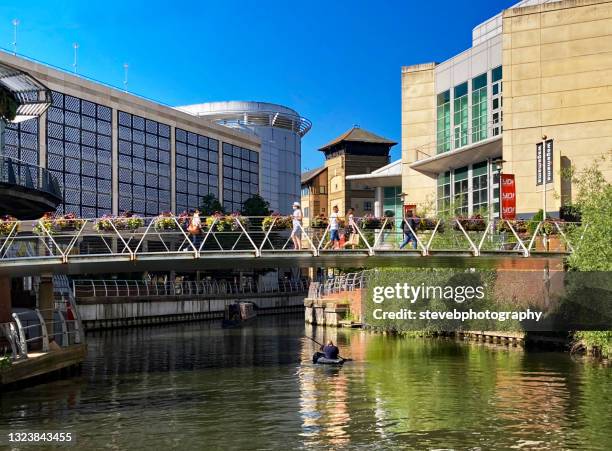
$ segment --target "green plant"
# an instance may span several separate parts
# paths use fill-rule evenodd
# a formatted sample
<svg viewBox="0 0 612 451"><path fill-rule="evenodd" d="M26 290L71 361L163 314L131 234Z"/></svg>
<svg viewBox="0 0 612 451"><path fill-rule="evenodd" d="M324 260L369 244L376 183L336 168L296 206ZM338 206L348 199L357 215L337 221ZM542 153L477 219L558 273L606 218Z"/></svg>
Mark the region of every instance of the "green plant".
<svg viewBox="0 0 612 451"><path fill-rule="evenodd" d="M68 213L64 215L57 215L53 213L45 213L41 219L34 224L33 231L41 236L46 233L50 234L54 234L62 232L80 230L85 223L85 220L76 217L75 213Z"/></svg>
<svg viewBox="0 0 612 451"><path fill-rule="evenodd" d="M241 213L246 216L256 217L259 216L265 216L270 214L270 204L263 197L258 194L254 194L246 200L245 200L243 204Z"/></svg>
<svg viewBox="0 0 612 451"><path fill-rule="evenodd" d="M219 213L223 213L224 209L222 205L216 197L212 193L207 195L202 197L202 198L199 210L200 210L200 214L206 216L210 216Z"/></svg>
<svg viewBox="0 0 612 451"><path fill-rule="evenodd" d="M5 355L0 357L0 369L3 369L8 368L12 365L12 361L10 357L11 356Z"/></svg>
<svg viewBox="0 0 612 451"><path fill-rule="evenodd" d="M20 104L13 94L5 88L0 88L0 118L6 122L14 120L16 116L17 110Z"/></svg>
<svg viewBox="0 0 612 451"><path fill-rule="evenodd" d="M0 216L0 236L8 236L12 231L19 232L19 223L16 218L8 215Z"/></svg>
<svg viewBox="0 0 612 451"><path fill-rule="evenodd" d="M262 230L266 232L273 226L272 230L286 230L292 228L292 218L289 216L282 216L277 214L265 217L262 222Z"/></svg>
<svg viewBox="0 0 612 451"><path fill-rule="evenodd" d="M179 226L172 213L168 212L162 212L158 217L153 220L154 222L153 226L155 230L159 231L170 230L178 230Z"/></svg>
<svg viewBox="0 0 612 451"><path fill-rule="evenodd" d="M321 214L312 219L310 224L312 228L324 229L328 227L329 222L325 215Z"/></svg>

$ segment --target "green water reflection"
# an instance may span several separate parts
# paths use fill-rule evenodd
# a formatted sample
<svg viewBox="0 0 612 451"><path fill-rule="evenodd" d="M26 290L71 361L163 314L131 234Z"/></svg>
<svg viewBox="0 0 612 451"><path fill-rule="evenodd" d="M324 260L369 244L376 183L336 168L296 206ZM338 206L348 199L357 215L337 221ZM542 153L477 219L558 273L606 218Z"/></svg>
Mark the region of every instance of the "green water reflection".
<svg viewBox="0 0 612 451"><path fill-rule="evenodd" d="M349 448L400 449L609 449L612 428L610 368L575 361L561 353L525 353L521 350L440 340L400 339L357 331L305 328L301 316L259 317L254 327L223 331L217 323L196 323L110 332L89 336L90 354L80 375L67 380L53 382L19 391L0 394L0 433L4 441L8 431L71 431L77 435L78 449L345 449ZM312 365L309 358L317 345L303 337L305 333L321 341L329 337L340 342L344 354L355 359L340 369Z"/></svg>

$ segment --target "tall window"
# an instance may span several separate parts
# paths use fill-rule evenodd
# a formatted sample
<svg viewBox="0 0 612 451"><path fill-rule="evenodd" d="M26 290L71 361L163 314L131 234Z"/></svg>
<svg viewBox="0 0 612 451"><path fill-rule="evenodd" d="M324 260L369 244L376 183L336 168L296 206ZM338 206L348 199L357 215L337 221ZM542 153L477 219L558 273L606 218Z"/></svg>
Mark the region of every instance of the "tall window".
<svg viewBox="0 0 612 451"><path fill-rule="evenodd" d="M451 135L450 112L450 92L448 90L437 95L437 153L441 153L450 150L451 144Z"/></svg>
<svg viewBox="0 0 612 451"><path fill-rule="evenodd" d="M454 184L453 188L454 196L454 206L455 214L462 215L468 215L469 211L469 198L468 167L462 167L454 171Z"/></svg>
<svg viewBox="0 0 612 451"><path fill-rule="evenodd" d="M39 126L38 119L30 119L23 122L17 123L7 123L5 131L5 145L4 152L6 156L35 165L39 165L39 147L38 138Z"/></svg>
<svg viewBox="0 0 612 451"><path fill-rule="evenodd" d="M119 179L119 210L132 212L148 216L154 216L163 211L169 211L171 206L170 191L170 126L135 115L119 111L118 115Z"/></svg>
<svg viewBox="0 0 612 451"><path fill-rule="evenodd" d="M472 165L472 210L474 214L482 213L487 209L488 203L488 163L486 161Z"/></svg>
<svg viewBox="0 0 612 451"><path fill-rule="evenodd" d="M487 72L477 77L472 80L472 143L477 142L487 138Z"/></svg>
<svg viewBox="0 0 612 451"><path fill-rule="evenodd" d="M454 109L453 127L454 143L454 149L468 144L468 85L466 81L454 88L454 101L453 105Z"/></svg>
<svg viewBox="0 0 612 451"><path fill-rule="evenodd" d="M176 207L177 213L199 207L203 196L213 194L218 200L219 196L218 169L218 140L177 128L175 132L176 146Z"/></svg>
<svg viewBox="0 0 612 451"><path fill-rule="evenodd" d="M451 196L451 182L450 180L451 176L450 171L447 171L438 175L437 186L437 208L438 214L445 214L449 213Z"/></svg>
<svg viewBox="0 0 612 451"><path fill-rule="evenodd" d="M503 129L503 113L502 109L503 105L502 88L502 67L500 66L492 70L492 133L494 137L502 133Z"/></svg>
<svg viewBox="0 0 612 451"><path fill-rule="evenodd" d="M47 167L57 178L63 187L63 203L56 209L61 213L74 213L83 217L98 217L111 212L112 204L112 167L111 108L54 91L52 95L52 104L47 113Z"/></svg>
<svg viewBox="0 0 612 451"><path fill-rule="evenodd" d="M251 195L259 192L259 156L258 152L247 149L226 143L223 143L223 203L226 211L241 211L243 202L247 200Z"/></svg>

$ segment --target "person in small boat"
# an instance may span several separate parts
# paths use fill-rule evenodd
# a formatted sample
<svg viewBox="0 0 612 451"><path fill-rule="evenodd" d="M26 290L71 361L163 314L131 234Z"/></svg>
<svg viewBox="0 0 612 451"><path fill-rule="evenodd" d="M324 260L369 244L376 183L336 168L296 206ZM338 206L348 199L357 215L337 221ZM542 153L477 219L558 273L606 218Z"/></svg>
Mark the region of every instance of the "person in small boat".
<svg viewBox="0 0 612 451"><path fill-rule="evenodd" d="M325 358L332 360L338 359L339 353L339 347L335 346L332 340L329 340L326 345L321 347L321 351L323 352Z"/></svg>

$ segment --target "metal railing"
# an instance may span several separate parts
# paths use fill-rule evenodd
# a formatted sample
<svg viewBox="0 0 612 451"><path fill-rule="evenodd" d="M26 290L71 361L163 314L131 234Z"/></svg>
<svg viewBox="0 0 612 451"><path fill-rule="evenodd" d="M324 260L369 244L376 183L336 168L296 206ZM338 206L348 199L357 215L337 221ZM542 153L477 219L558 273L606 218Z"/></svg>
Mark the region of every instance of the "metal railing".
<svg viewBox="0 0 612 451"><path fill-rule="evenodd" d="M418 161L439 155L449 151L456 150L470 145L474 145L495 138L501 138L503 127L503 122L499 121L495 121L480 125L464 128L459 126L449 129L449 134L441 140L437 139L426 144L416 148L416 161Z"/></svg>
<svg viewBox="0 0 612 451"><path fill-rule="evenodd" d="M305 293L308 289L308 280L303 278L298 280L282 279L275 283L259 283L250 279L242 282L223 280L184 281L176 282L154 283L146 281L132 280L73 280L73 294L76 299L93 298L119 298L142 297L150 298L165 297L208 297L246 294L285 293Z"/></svg>
<svg viewBox="0 0 612 451"><path fill-rule="evenodd" d="M407 221L393 218L359 218L339 229L347 242L330 242L330 224L323 228L304 228L300 223L291 231L291 222L279 217L270 219L237 216L204 218L205 225L197 235L190 234L183 219L175 216L150 218L131 218L132 223L123 218L81 219L52 218L42 219L34 223L23 221L4 221L0 223L0 264L20 262L33 265L39 260L49 263L80 263L93 257L97 261L105 259L133 261L143 258L161 258L172 255L200 259L226 257L259 258L287 254L319 256L332 253L360 252L371 256L398 250L404 234L401 227ZM407 224L415 238L409 248L403 250L425 256L441 251L476 257L486 254L514 254L527 257L533 254L570 254L582 239L586 225L553 220L537 222L457 218L435 219L420 218L414 226ZM296 236L301 249L294 249L292 235Z"/></svg>
<svg viewBox="0 0 612 451"><path fill-rule="evenodd" d="M309 298L320 299L327 295L343 292L348 292L367 287L368 278L377 270L364 270L357 272L349 273L337 275L318 282L312 282L309 289Z"/></svg>
<svg viewBox="0 0 612 451"><path fill-rule="evenodd" d="M12 360L26 359L31 351L48 352L50 348L50 342L53 341L61 347L65 347L76 344L85 343L84 333L80 317L74 303L69 300L64 299L55 301L55 309L37 309L12 313L13 322L0 324L0 336L4 336L10 347Z"/></svg>
<svg viewBox="0 0 612 451"><path fill-rule="evenodd" d="M0 183L19 186L44 192L54 196L60 201L62 198L62 192L59 184L55 177L45 168L27 163L4 155L0 155Z"/></svg>

